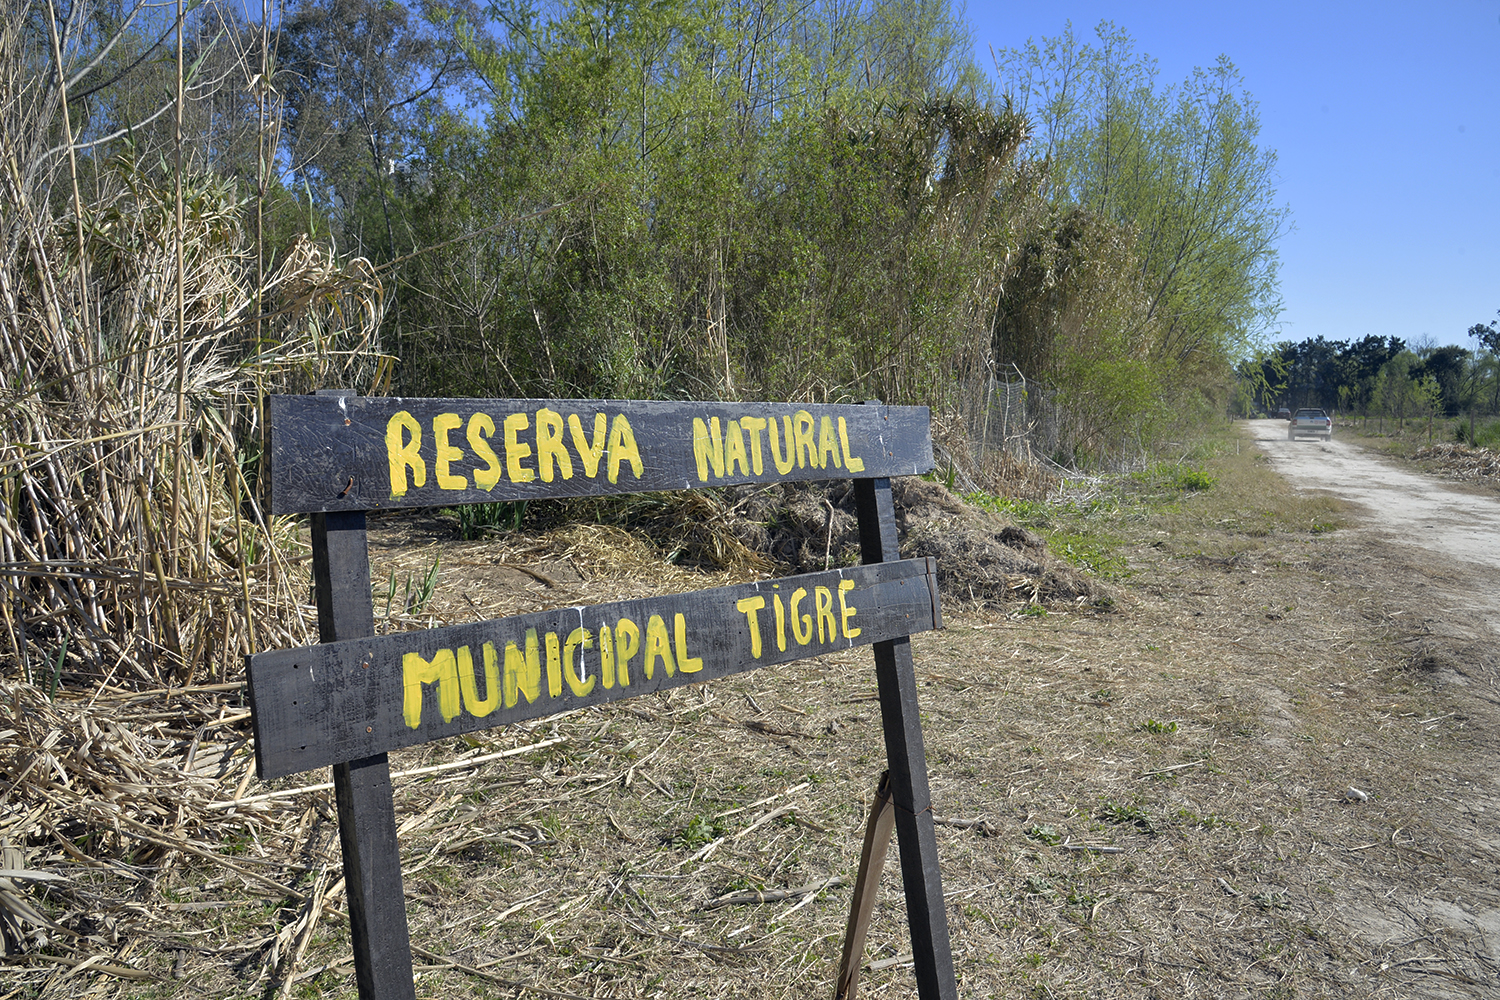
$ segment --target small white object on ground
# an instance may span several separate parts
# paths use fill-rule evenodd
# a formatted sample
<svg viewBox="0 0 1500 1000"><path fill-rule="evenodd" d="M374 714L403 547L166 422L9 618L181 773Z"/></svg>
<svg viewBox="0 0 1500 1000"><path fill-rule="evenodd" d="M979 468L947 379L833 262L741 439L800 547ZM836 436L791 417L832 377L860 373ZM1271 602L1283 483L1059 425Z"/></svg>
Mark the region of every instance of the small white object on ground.
<svg viewBox="0 0 1500 1000"><path fill-rule="evenodd" d="M1347 800L1362 802L1367 801L1369 797L1367 793L1351 785L1348 789L1345 796Z"/></svg>

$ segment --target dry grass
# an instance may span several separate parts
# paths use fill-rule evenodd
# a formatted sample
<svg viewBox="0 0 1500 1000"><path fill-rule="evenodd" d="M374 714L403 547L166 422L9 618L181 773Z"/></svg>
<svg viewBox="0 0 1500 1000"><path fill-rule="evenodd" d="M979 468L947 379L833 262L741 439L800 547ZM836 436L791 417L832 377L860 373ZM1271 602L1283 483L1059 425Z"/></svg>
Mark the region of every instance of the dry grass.
<svg viewBox="0 0 1500 1000"><path fill-rule="evenodd" d="M362 260L341 265L310 240L279 248L275 270L262 276L234 185L207 173L186 173L179 203L169 174L104 147L89 147L87 184L67 141L65 80L79 79L84 52L63 40L61 67L45 31L57 8L27 0L0 9L0 235L0 648L0 949L8 968L0 983L25 989L85 989L95 976L136 986L151 977L131 968L133 953L161 937L175 875L194 867L297 899L279 865L235 861L236 845L296 839L247 811L215 808L213 800L235 797L251 780L244 711L238 704L242 656L261 647L309 642L305 573L292 522L267 519L258 480L264 396L325 384L375 384L383 360L372 338L382 309L381 288ZM71 8L65 31L94 22L82 6Z"/></svg>
<svg viewBox="0 0 1500 1000"><path fill-rule="evenodd" d="M1450 637L1412 634L1401 622L1430 608L1422 588L1391 585L1438 572L1333 530L1327 501L1291 495L1254 457L1227 448L1207 463L1219 486L1166 502L1124 501L1108 519L1129 565L1112 612L957 612L945 631L914 640L961 995L979 997L1483 996L1494 962L1423 901L1460 895L1490 901L1497 846L1443 800L1484 781L1496 712L1436 681L1454 661L1495 685L1493 660ZM438 744L397 756L397 804L420 996L799 997L830 990L866 808L884 761L869 655L854 652ZM249 751L235 694L102 694L93 706L11 686L0 711L0 770L24 777L6 796L0 828L35 879L5 886L50 924L11 914L27 945L4 965L22 995L354 996L329 790L318 773L263 786L248 779ZM584 527L487 543L440 543L440 524L376 524L374 563L413 574L443 553L438 595L420 615L392 614L391 628L722 583L728 577L670 568L626 532ZM911 995L895 856L883 878L862 995Z"/></svg>

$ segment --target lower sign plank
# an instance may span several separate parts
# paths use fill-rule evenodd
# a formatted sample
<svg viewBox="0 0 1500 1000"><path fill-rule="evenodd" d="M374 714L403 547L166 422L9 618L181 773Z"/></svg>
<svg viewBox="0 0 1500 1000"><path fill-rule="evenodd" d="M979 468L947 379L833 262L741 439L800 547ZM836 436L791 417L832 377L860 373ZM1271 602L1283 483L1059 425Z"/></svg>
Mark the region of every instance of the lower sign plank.
<svg viewBox="0 0 1500 1000"><path fill-rule="evenodd" d="M537 718L942 627L933 560L917 558L709 590L586 607L566 608L470 624L262 653L247 658L254 716L258 775L265 780L463 733Z"/></svg>

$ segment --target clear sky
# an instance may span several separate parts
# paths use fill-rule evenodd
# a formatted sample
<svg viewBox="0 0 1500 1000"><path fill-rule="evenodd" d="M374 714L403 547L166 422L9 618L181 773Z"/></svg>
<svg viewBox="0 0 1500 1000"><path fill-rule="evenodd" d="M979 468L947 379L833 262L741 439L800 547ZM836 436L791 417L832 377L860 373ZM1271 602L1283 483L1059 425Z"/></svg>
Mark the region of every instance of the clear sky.
<svg viewBox="0 0 1500 1000"><path fill-rule="evenodd" d="M1364 3L1222 3L1128 0L1064 0L1035 4L971 1L966 9L981 67L994 67L989 52L1060 34L1070 19L1080 40L1094 40L1093 26L1108 19L1134 36L1137 50L1157 58L1161 83L1182 81L1194 66L1211 66L1220 54L1230 56L1259 105L1262 144L1279 154L1279 200L1290 207L1293 228L1280 244L1283 313L1269 340L1356 339L1371 334L1473 346L1466 333L1474 323L1495 321L1500 305L1500 0L1444 0L1420 4L1370 0Z"/></svg>

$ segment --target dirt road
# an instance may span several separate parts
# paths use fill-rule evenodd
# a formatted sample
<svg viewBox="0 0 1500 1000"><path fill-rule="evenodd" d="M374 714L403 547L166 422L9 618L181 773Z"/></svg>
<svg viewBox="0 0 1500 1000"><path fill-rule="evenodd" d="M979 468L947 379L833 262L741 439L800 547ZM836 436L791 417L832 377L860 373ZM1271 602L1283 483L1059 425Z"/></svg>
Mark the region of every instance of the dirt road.
<svg viewBox="0 0 1500 1000"><path fill-rule="evenodd" d="M1414 472L1346 441L1287 440L1284 421L1251 421L1251 435L1270 457L1274 468L1302 490L1322 490L1358 506L1351 540L1364 536L1364 552L1374 569L1365 584L1388 591L1396 615L1414 611L1409 639L1417 650L1414 660L1428 668L1458 717L1492 725L1499 700L1492 652L1500 614L1500 499ZM1500 996L1500 910L1494 870L1468 884L1468 895L1446 892L1437 885L1404 902L1394 885L1382 901L1371 882L1363 904L1351 901L1343 910L1343 923L1375 946L1434 935L1478 957L1495 975L1487 983L1434 977L1406 984L1412 996ZM1500 755L1492 738L1477 745L1454 776L1459 795L1435 798L1452 806L1454 822L1442 825L1451 845L1468 850L1470 863L1493 854L1500 842ZM1408 807L1415 810L1435 800L1413 798Z"/></svg>
<svg viewBox="0 0 1500 1000"><path fill-rule="evenodd" d="M1306 438L1288 441L1283 420L1257 420L1249 423L1254 438L1269 455L1276 470L1291 479L1301 489L1325 490L1364 509L1361 528L1398 543L1413 545L1467 564L1470 572L1491 582L1489 587L1475 588L1463 596L1467 601L1484 604L1491 624L1500 629L1500 624L1500 538L1500 499L1454 488L1428 476L1410 472L1336 436L1330 442Z"/></svg>

